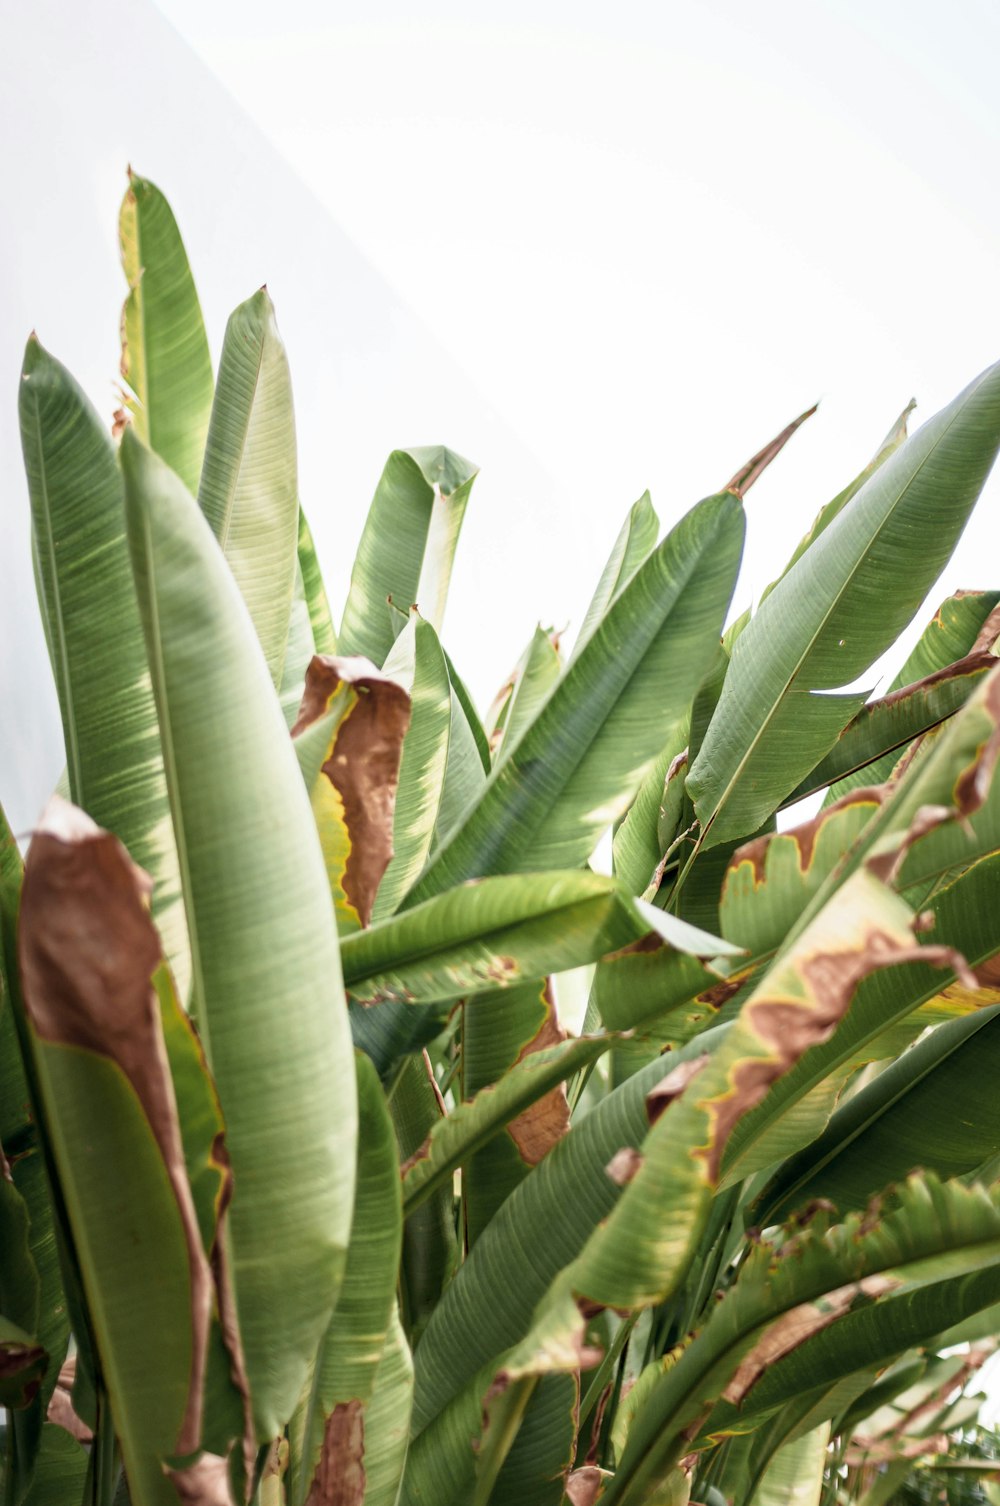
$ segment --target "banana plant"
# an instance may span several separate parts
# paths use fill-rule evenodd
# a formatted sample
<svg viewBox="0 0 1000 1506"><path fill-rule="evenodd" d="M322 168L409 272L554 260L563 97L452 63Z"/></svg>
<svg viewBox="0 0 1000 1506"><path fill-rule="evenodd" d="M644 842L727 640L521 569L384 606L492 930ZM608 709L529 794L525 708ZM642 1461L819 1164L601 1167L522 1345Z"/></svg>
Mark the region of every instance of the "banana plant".
<svg viewBox="0 0 1000 1506"><path fill-rule="evenodd" d="M0 819L0 1386L3 1506L751 1506L818 1506L876 1490L871 1472L942 1452L926 1440L971 1422L956 1381L1000 1332L1000 1119L991 1068L1000 1065L1000 591L963 591L942 603L884 695L851 689L913 619L957 540L1000 449L1000 365L909 436L905 414L782 559L755 612L741 599L740 568L751 490L812 409L662 530L648 493L627 512L570 651L539 625L484 719L453 660L445 604L478 468L442 444L393 451L377 479L339 621L332 612L298 480L292 381L275 310L264 288L236 306L215 370L181 233L160 189L131 172L122 212L124 405L109 427L59 360L30 338L18 394L38 597L62 714L66 775L21 846Z"/></svg>

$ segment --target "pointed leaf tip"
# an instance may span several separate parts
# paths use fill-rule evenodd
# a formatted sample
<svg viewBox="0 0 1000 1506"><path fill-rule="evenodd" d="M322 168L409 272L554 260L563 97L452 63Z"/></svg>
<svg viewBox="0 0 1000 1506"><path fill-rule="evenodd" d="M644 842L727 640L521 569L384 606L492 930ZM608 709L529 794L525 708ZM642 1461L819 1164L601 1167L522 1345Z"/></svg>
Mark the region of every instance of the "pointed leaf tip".
<svg viewBox="0 0 1000 1506"><path fill-rule="evenodd" d="M784 447L792 436L803 423L818 410L818 401L789 424L773 439L758 452L736 473L722 490L731 492L741 498L759 478Z"/></svg>

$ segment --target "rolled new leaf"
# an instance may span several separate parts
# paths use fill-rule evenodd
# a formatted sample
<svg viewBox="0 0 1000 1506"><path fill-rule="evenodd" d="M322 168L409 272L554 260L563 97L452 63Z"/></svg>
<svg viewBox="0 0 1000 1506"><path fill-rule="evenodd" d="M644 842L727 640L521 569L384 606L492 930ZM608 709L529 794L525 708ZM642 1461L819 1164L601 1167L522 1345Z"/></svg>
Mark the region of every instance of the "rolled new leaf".
<svg viewBox="0 0 1000 1506"><path fill-rule="evenodd" d="M425 618L440 632L455 551L477 466L443 446L393 451L388 459L371 504L353 568L350 588L339 636L340 653L363 656L382 667L395 639L386 605L389 597L404 613L416 604Z"/></svg>
<svg viewBox="0 0 1000 1506"><path fill-rule="evenodd" d="M235 1293L259 1438L274 1439L295 1409L311 1360L333 1310L347 1249L353 1196L356 1101L354 1063L343 997L335 921L320 844L296 759L248 611L205 519L175 475L128 430L121 446L129 539L167 756L171 803L178 833L193 954L194 1012L224 1113L236 1190L230 1220ZM272 1235L279 1206L283 1236L277 1246Z"/></svg>
<svg viewBox="0 0 1000 1506"><path fill-rule="evenodd" d="M183 243L169 204L156 185L129 170L129 184L120 211L119 232L122 264L129 287L121 318L121 373L135 397L126 400L138 433L177 473L193 493L197 491L212 405L213 383L210 353L201 312Z"/></svg>

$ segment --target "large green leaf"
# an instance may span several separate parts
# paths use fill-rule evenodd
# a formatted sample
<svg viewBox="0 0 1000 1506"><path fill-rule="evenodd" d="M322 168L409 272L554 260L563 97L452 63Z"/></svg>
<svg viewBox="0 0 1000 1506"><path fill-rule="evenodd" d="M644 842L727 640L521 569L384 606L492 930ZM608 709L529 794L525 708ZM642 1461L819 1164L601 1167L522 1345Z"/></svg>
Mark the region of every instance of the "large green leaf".
<svg viewBox="0 0 1000 1506"><path fill-rule="evenodd" d="M352 1000L370 1005L393 1001L415 1004L444 1001L540 978L547 974L579 966L645 938L656 937L676 952L711 957L733 949L625 893L613 879L581 869L567 872L505 875L462 885L342 940L342 960L345 984Z"/></svg>
<svg viewBox="0 0 1000 1506"><path fill-rule="evenodd" d="M573 665L566 671L537 716L485 785L482 793L437 854L411 894L411 903L467 879L502 872L577 866L587 858L603 831L626 807L661 748L668 729L692 697L712 657L735 580L742 547L744 521L741 504L730 494L709 498L692 510L643 564L617 598Z"/></svg>
<svg viewBox="0 0 1000 1506"><path fill-rule="evenodd" d="M820 1506L831 1428L826 1423L792 1442L786 1444L774 1455L756 1489L742 1497L743 1502L753 1500L754 1506Z"/></svg>
<svg viewBox="0 0 1000 1506"><path fill-rule="evenodd" d="M392 451L373 498L359 546L339 637L339 651L343 654L360 654L382 667L395 638L386 602L390 599L405 613L416 604L424 617L440 632L455 549L477 467L443 446Z"/></svg>
<svg viewBox="0 0 1000 1506"><path fill-rule="evenodd" d="M402 1230L401 1202L396 1139L376 1072L368 1059L359 1052L356 1057L359 1107L357 1179L351 1237L344 1280L334 1317L320 1347L303 1415L301 1451L293 1500L296 1505L315 1495L322 1501L336 1482L366 1476L368 1466L367 1413L390 1323L394 1315Z"/></svg>
<svg viewBox="0 0 1000 1506"><path fill-rule="evenodd" d="M181 478L193 493L197 490L212 406L213 382L210 356L201 312L184 248L170 205L155 185L129 171L129 186L120 209L119 230L122 264L130 288L122 313L121 373L135 397L128 403L137 432Z"/></svg>
<svg viewBox="0 0 1000 1506"><path fill-rule="evenodd" d="M235 1289L259 1436L273 1439L294 1410L310 1362L331 1315L348 1243L354 1180L355 1072L342 990L334 915L319 842L295 756L246 607L202 514L173 474L129 432L122 445L129 538L160 717L192 942L195 1014L222 1105L237 1191L230 1222ZM280 1192L282 1241L273 1241L277 1188Z"/></svg>
<svg viewBox="0 0 1000 1506"><path fill-rule="evenodd" d="M274 308L264 287L233 311L226 329L197 499L224 553L249 610L274 683L278 685L285 662L297 566L300 521L293 402L287 358L276 325Z"/></svg>
<svg viewBox="0 0 1000 1506"><path fill-rule="evenodd" d="M768 597L737 642L716 714L687 782L708 846L752 832L823 758L866 697L857 693L827 694L861 675L906 625L949 556L992 465L1000 439L1000 367L989 368L947 408L927 423L883 464L806 551Z"/></svg>
<svg viewBox="0 0 1000 1506"><path fill-rule="evenodd" d="M45 1130L55 1161L104 1376L136 1506L175 1499L163 1471L166 1459L197 1452L202 1438L202 1411L214 1285L192 1196L152 975L160 960L160 946L145 906L149 884L116 840L56 796L34 838L25 874L19 937L25 1008L31 1024L33 1057L45 1108ZM156 1364L149 1364L149 1333L157 1334Z"/></svg>
<svg viewBox="0 0 1000 1506"><path fill-rule="evenodd" d="M71 797L101 826L115 833L154 881L153 911L182 994L186 994L190 969L176 849L168 801L156 711L125 534L122 483L111 438L74 379L33 337L26 348L19 393L21 433L31 501L39 593L60 703Z"/></svg>
<svg viewBox="0 0 1000 1506"><path fill-rule="evenodd" d="M1000 1104L994 1087L993 1067L1000 1062L1000 1006L992 1006L940 1026L880 1074L833 1115L824 1133L799 1155L786 1162L762 1197L763 1222L772 1223L811 1198L823 1196L844 1212L865 1207L870 1198L919 1167L949 1178L974 1170L986 1155L1000 1148Z"/></svg>
<svg viewBox="0 0 1000 1506"><path fill-rule="evenodd" d="M995 1277L1000 1261L1000 1196L929 1178L907 1183L893 1212L863 1222L860 1214L828 1230L812 1229L790 1240L780 1254L768 1242L751 1249L730 1292L712 1311L704 1328L664 1373L633 1423L626 1448L601 1500L638 1506L686 1451L720 1394L734 1409L770 1371L775 1361L825 1330L833 1342L841 1325L862 1314L871 1327L873 1358L878 1360L878 1314L881 1304L905 1311L912 1296L919 1303L922 1290L948 1279L959 1289L963 1278Z"/></svg>

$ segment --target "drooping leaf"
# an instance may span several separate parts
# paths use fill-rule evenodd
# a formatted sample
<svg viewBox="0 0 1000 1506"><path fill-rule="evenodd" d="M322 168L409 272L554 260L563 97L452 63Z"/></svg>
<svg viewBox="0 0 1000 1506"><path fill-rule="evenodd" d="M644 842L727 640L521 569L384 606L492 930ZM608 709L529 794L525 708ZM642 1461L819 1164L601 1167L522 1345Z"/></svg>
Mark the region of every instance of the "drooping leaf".
<svg viewBox="0 0 1000 1506"><path fill-rule="evenodd" d="M440 632L454 555L471 488L478 471L474 465L443 446L394 451L388 459L371 504L352 573L351 585L339 636L339 653L364 656L381 668L394 639L386 607L388 597L405 613L415 604L434 628Z"/></svg>
<svg viewBox="0 0 1000 1506"><path fill-rule="evenodd" d="M122 313L121 373L135 397L127 401L138 434L178 474L192 493L197 491L212 405L213 383L210 355L199 303L182 241L169 204L155 185L129 171L129 185L120 208L119 231L122 263L129 289Z"/></svg>
<svg viewBox="0 0 1000 1506"><path fill-rule="evenodd" d="M285 663L298 556L300 509L298 499L295 429L290 375L271 300L263 287L233 312L227 325L197 499L224 553L249 610L274 684L279 684Z"/></svg>
<svg viewBox="0 0 1000 1506"><path fill-rule="evenodd" d="M295 1407L311 1356L330 1317L346 1253L353 1193L353 1146L356 1129L354 1065L343 998L335 923L320 846L295 756L246 607L196 503L162 464L127 431L122 447L130 546L165 741L172 810L178 830L193 951L195 1015L222 1106L237 1192L230 1219L234 1283L259 1437L274 1438ZM272 1239L275 1189L281 1189L283 1239L277 1248ZM275 1056L275 1021L280 1022L280 1056Z"/></svg>
<svg viewBox="0 0 1000 1506"><path fill-rule="evenodd" d="M61 710L71 797L101 826L115 833L154 881L153 911L182 995L186 996L190 968L176 848L168 801L157 716L126 540L122 484L111 439L72 376L32 337L26 348L19 397L22 441L31 501L39 590Z"/></svg>
<svg viewBox="0 0 1000 1506"><path fill-rule="evenodd" d="M318 735L321 752L318 770L310 787L310 798L340 930L348 932L370 924L378 889L393 855L394 809L402 748L410 717L410 698L402 688L363 659L316 657L309 666L300 714L292 730L293 740Z"/></svg>
<svg viewBox="0 0 1000 1506"><path fill-rule="evenodd" d="M855 693L828 694L860 676L906 625L951 552L993 463L1000 438L1000 367L983 372L950 406L925 425L882 464L777 585L738 640L715 717L687 781L708 846L751 833L826 754L866 698Z"/></svg>

